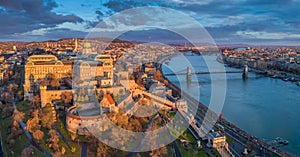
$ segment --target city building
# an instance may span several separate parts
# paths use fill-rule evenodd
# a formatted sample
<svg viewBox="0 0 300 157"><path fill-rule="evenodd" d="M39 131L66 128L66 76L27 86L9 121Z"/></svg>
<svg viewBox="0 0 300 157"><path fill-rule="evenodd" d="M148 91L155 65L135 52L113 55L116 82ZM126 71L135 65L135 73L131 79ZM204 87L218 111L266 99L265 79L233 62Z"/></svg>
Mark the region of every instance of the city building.
<svg viewBox="0 0 300 157"><path fill-rule="evenodd" d="M34 55L29 57L25 66L24 89L24 99L30 99L34 92L39 90L39 86L41 81L49 79L57 79L61 80L63 78L68 78L73 77L73 79L86 80L96 79L100 84L100 86L109 86L113 85L113 59L108 55L101 55L89 56L90 58L83 60L77 60L72 62L70 61L62 61L58 60L56 56L52 55Z"/></svg>
<svg viewBox="0 0 300 157"><path fill-rule="evenodd" d="M4 73L0 71L0 84L4 83L3 82L4 77Z"/></svg>
<svg viewBox="0 0 300 157"><path fill-rule="evenodd" d="M216 132L210 132L208 135L209 145L210 143L212 147L218 149L218 148L227 147L226 136L220 132L218 131Z"/></svg>
<svg viewBox="0 0 300 157"><path fill-rule="evenodd" d="M24 86L23 84L24 90L24 99L30 99L33 94L35 86L39 87L39 84L42 80L47 79L51 77L57 78L59 79L63 77L68 77L68 75L72 74L72 62L62 62L58 60L56 56L52 55L33 55L27 59L27 62L24 68L25 69L24 82Z"/></svg>

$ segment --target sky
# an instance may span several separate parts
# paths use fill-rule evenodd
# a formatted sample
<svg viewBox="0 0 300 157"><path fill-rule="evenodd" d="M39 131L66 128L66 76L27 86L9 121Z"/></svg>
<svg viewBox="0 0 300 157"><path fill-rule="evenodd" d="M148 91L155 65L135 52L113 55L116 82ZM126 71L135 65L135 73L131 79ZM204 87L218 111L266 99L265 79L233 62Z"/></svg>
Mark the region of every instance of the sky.
<svg viewBox="0 0 300 157"><path fill-rule="evenodd" d="M133 17L128 15L119 17L113 20L113 25L103 21L120 12L139 7L156 6L173 9L184 14L198 22L210 35L215 42L220 45L233 44L266 45L291 45L300 46L300 0L195 0L124 0L120 1L112 0L0 0L0 41L35 41L54 40L62 38L84 38L97 27L101 27L101 35L105 36L109 33L116 32L133 28L132 26L140 26L139 30L133 30L126 34L121 35L119 38L127 40L142 41L178 41L182 40L178 36L160 28L148 28L145 26L154 26L168 23L168 27L180 27L180 29L188 31L191 26L185 18L177 19L162 11L151 12L143 11L136 13ZM185 20L187 24L182 24Z"/></svg>

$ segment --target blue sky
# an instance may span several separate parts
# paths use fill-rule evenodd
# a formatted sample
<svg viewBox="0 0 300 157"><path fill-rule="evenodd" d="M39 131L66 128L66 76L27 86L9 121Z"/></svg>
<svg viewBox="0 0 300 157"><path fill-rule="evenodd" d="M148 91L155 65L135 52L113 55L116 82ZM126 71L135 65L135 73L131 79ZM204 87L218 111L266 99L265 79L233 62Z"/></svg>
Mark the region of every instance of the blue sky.
<svg viewBox="0 0 300 157"><path fill-rule="evenodd" d="M9 41L13 40L18 41L37 41L63 38L68 37L84 37L100 22L104 19L118 12L133 8L147 6L160 6L175 9L182 12L198 21L209 33L218 44L244 44L267 45L299 45L300 41L300 0L202 0L139 0L124 0L120 1L112 0L0 0L0 41ZM147 29L144 31L134 31L128 40L170 40L168 33L162 33L162 30L152 29ZM126 27L130 25L143 24L147 22L148 18L156 17L156 15L147 15L146 12L144 17L128 24L127 20L118 20L118 25ZM126 36L121 37L126 39Z"/></svg>

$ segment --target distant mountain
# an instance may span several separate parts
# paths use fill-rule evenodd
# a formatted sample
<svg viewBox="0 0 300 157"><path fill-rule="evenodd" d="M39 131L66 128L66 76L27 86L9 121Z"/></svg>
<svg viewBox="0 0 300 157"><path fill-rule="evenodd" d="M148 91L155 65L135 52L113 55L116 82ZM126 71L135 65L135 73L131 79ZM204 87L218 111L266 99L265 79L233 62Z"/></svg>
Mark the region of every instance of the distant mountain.
<svg viewBox="0 0 300 157"><path fill-rule="evenodd" d="M37 49L43 49L49 51L60 51L75 50L79 50L83 48L84 42L88 42L94 47L98 47L104 45L106 45L109 50L110 47L114 47L119 46L120 48L125 47L130 47L134 45L134 43L118 39L114 39L106 38L102 37L104 38L93 38L89 39L79 38L64 38L57 40L52 40L37 42L20 42L16 41L6 42L0 42L0 52L5 52L14 51L14 49L20 50Z"/></svg>

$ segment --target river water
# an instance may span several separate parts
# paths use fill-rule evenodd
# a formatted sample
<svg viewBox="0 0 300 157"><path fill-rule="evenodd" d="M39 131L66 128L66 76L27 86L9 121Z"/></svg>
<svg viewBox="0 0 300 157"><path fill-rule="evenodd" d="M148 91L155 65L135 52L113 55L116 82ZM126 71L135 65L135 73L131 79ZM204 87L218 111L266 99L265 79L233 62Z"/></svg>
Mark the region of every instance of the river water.
<svg viewBox="0 0 300 157"><path fill-rule="evenodd" d="M261 138L267 141L280 137L289 141L289 145L281 147L283 149L300 156L300 87L294 83L268 77L253 73L249 73L249 78L243 81L241 73L228 73L226 76L227 85L224 105L222 109L222 113L225 119L237 125L237 126L253 135ZM193 70L198 71L209 71L203 58L205 58L206 62L213 63L213 65L220 65L220 63L216 61L217 56L176 56L163 65L163 74L181 72L186 69L188 64L187 61L192 65ZM169 80L178 85L181 83L181 88L194 96L194 93L199 90L200 94L199 101L208 106L210 102L211 95L211 83L212 78L206 74L198 75L193 78L190 84L186 83L186 76L167 76ZM236 71L240 69L226 67L226 70L231 71ZM215 76L221 83L224 78L220 76ZM211 74L214 75L220 75L218 74Z"/></svg>

